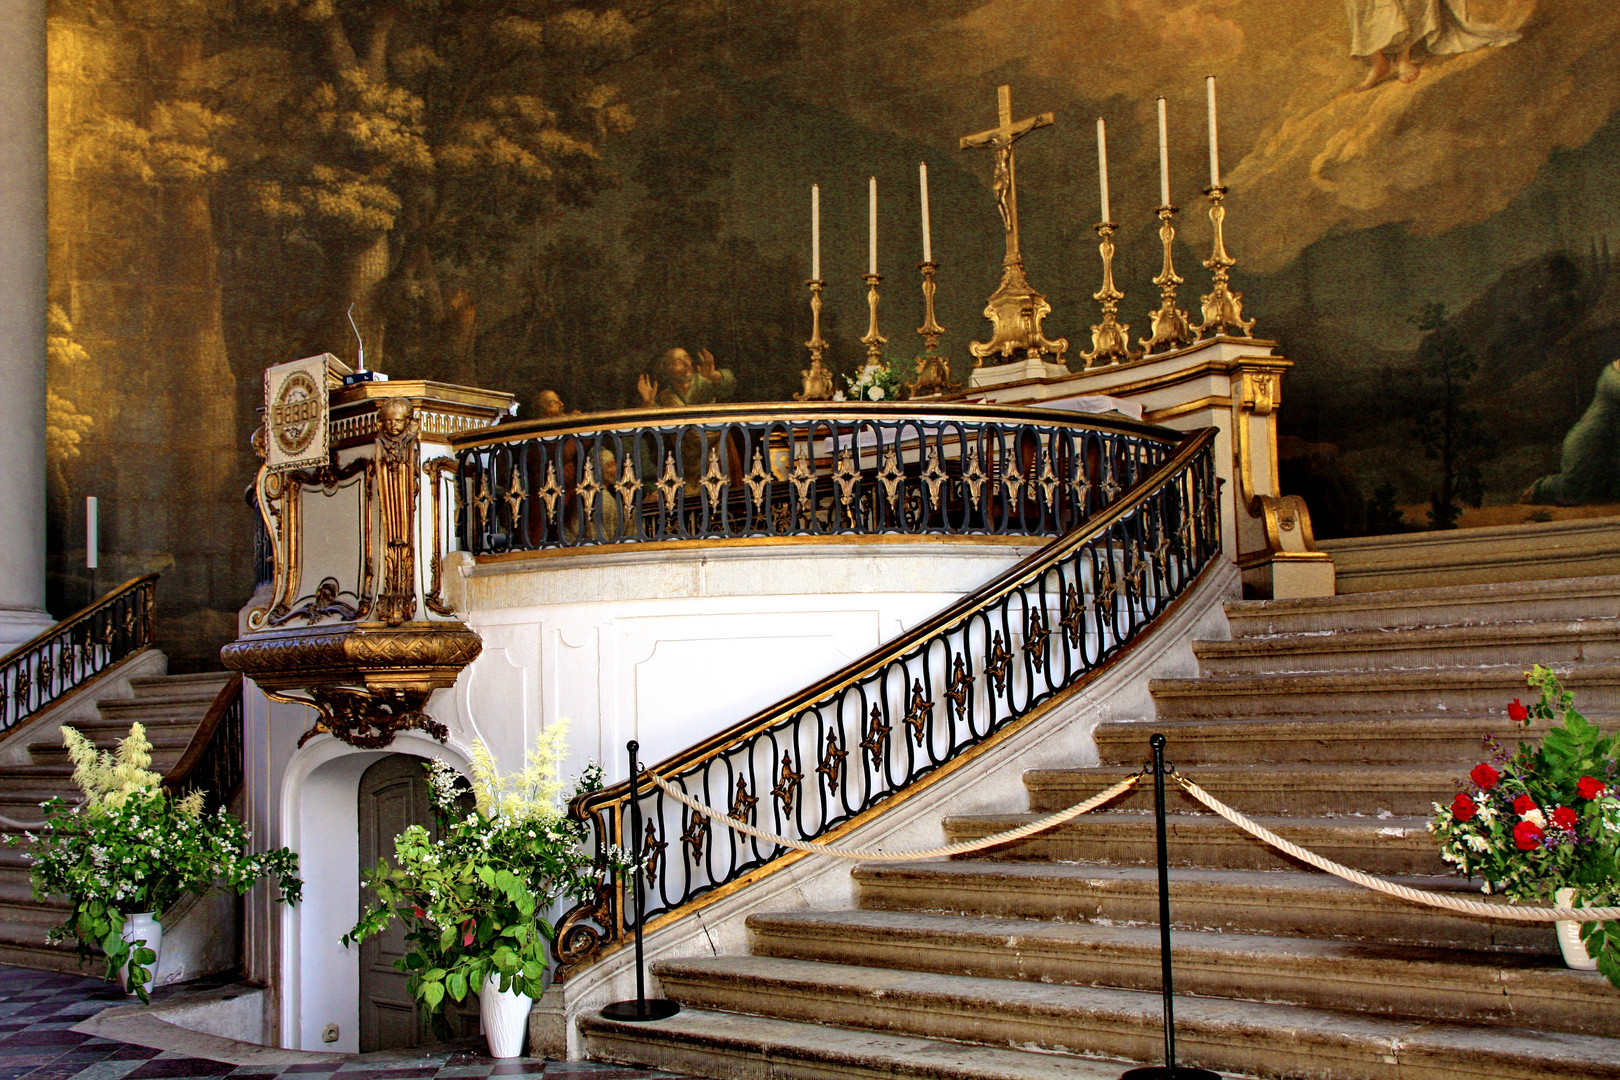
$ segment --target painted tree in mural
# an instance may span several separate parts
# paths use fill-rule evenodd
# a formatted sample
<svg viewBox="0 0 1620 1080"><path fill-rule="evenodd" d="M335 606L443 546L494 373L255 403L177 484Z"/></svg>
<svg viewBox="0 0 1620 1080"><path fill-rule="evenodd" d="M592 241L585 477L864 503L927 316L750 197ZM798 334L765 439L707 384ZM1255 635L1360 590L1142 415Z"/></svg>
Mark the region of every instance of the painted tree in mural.
<svg viewBox="0 0 1620 1080"><path fill-rule="evenodd" d="M1477 508L1482 505L1484 490L1482 466L1493 454L1492 444L1486 437L1481 412L1468 402L1468 383L1479 367L1477 357L1448 319L1443 303L1427 303L1415 323L1427 335L1419 346L1414 390L1420 411L1412 433L1427 457L1439 466L1438 485L1431 490L1428 516L1432 529L1456 528L1463 504Z"/></svg>
<svg viewBox="0 0 1620 1080"><path fill-rule="evenodd" d="M197 69L194 94L221 120L218 146L231 163L240 210L258 215L319 253L323 279L308 348L326 347L347 337L344 315L350 305L365 335L368 358L428 356L454 361L469 356L478 313L461 275L501 262L551 208L584 201L605 182L598 161L602 142L631 127L632 118L607 76L614 66L635 57L668 7L657 0L514 0L496 7L474 0L246 0L217 30L214 55Z"/></svg>

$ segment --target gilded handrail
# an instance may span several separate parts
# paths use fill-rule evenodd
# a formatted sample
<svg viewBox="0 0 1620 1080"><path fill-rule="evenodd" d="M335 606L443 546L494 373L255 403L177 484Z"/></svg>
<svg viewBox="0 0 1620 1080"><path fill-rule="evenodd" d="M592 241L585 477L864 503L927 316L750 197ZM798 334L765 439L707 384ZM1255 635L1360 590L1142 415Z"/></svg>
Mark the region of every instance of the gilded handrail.
<svg viewBox="0 0 1620 1080"><path fill-rule="evenodd" d="M441 463L455 481L460 547L480 557L526 556L632 543L814 542L830 536L961 538L1057 536L1103 507L1171 451L1179 434L1125 418L1036 408L929 403L802 403L635 410L507 425L455 439L457 457Z"/></svg>
<svg viewBox="0 0 1620 1080"><path fill-rule="evenodd" d="M220 690L179 759L163 778L162 786L177 797L195 789L204 791L206 811L211 813L228 804L243 780L243 676L236 672Z"/></svg>
<svg viewBox="0 0 1620 1080"><path fill-rule="evenodd" d="M153 642L155 589L159 574L146 574L131 579L44 632L0 657L0 731L15 728L88 680Z"/></svg>
<svg viewBox="0 0 1620 1080"><path fill-rule="evenodd" d="M1107 507L976 591L821 681L650 767L668 782L751 823L809 840L831 840L952 771L1051 708L1119 659L1139 636L1161 620L1219 554L1219 509L1211 429L1188 435L1169 457ZM639 797L648 828L638 853L648 874L647 928L653 928L802 857L750 841L712 834L705 821L644 784ZM603 867L595 897L561 919L555 949L562 978L621 943L631 927L622 887ZM576 798L569 813L592 827L599 859L611 848L632 848L627 832L629 785L628 781Z"/></svg>

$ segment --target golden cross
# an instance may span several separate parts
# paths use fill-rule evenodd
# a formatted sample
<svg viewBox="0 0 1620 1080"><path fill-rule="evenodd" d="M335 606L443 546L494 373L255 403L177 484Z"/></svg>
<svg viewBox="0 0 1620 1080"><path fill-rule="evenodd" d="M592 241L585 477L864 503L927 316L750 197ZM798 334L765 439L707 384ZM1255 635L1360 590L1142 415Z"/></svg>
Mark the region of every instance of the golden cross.
<svg viewBox="0 0 1620 1080"><path fill-rule="evenodd" d="M1054 113L1048 112L1013 122L1009 85L998 86L998 127L960 138L959 149L990 146L997 155L993 183L1007 238L1006 262L1011 263L1020 259L1019 237L1013 145L1017 140L1035 129L1054 124Z"/></svg>

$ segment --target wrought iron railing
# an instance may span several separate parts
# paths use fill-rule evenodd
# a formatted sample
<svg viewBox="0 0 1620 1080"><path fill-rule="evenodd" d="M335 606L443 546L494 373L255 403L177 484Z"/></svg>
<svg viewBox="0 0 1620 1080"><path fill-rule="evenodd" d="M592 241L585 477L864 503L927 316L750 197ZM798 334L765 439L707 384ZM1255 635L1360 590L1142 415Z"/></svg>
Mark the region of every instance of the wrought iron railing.
<svg viewBox="0 0 1620 1080"><path fill-rule="evenodd" d="M457 439L457 460L443 464L457 476L461 546L478 555L648 542L865 534L1055 536L1100 510L1171 452L1174 434L1126 419L997 406L832 404L730 406L602 414L589 419L509 425Z"/></svg>
<svg viewBox="0 0 1620 1080"><path fill-rule="evenodd" d="M205 810L211 814L228 805L244 779L243 678L239 673L234 675L220 691L180 758L163 779L163 786L175 795L182 796L196 790L203 791Z"/></svg>
<svg viewBox="0 0 1620 1080"><path fill-rule="evenodd" d="M0 658L0 730L11 729L139 649L153 643L156 573L133 578L82 610Z"/></svg>
<svg viewBox="0 0 1620 1080"><path fill-rule="evenodd" d="M1213 429L1188 436L1167 458L1106 509L931 619L811 687L651 767L658 775L687 794L762 829L803 840L832 839L946 770L958 767L1013 727L1028 722L1111 664L1186 591L1219 553L1219 517ZM639 853L648 877L644 927L655 927L739 881L755 878L800 856L776 845L710 827L706 820L644 782L638 800L645 827ZM562 918L555 949L562 977L623 941L635 926L622 880L604 869L608 848L631 849L627 782L576 799L569 812L590 826L601 871L595 897Z"/></svg>

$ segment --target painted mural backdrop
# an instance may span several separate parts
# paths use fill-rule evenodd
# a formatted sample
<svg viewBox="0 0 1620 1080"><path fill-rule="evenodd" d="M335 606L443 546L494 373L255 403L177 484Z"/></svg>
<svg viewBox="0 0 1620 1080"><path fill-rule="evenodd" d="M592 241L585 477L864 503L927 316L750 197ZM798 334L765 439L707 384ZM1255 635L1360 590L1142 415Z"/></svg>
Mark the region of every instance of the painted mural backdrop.
<svg viewBox="0 0 1620 1080"><path fill-rule="evenodd" d="M913 354L921 316L918 162L928 162L944 344L961 379L1002 254L987 153L957 151L957 138L995 123L997 84L1011 83L1015 117L1053 110L1058 122L1019 142L1020 211L1030 278L1055 304L1047 331L1079 342L1095 316L1096 118L1107 118L1124 317L1144 327L1157 266L1155 97L1169 99L1172 200L1194 210L1207 177L1202 77L1217 75L1234 278L1257 328L1298 363L1283 387L1288 489L1308 496L1321 535L1615 512L1620 501L1620 297L1609 257L1620 193L1620 7L1571 0L514 0L53 0L51 7L51 448L56 600L64 607L84 599L82 495L103 498L103 580L160 568L178 664L207 665L252 584L244 490L262 367L326 349L352 359L351 308L373 365L398 377L428 377L513 391L532 413L547 390L573 411L633 405L666 349L710 350L742 400L786 399L807 360L810 184L821 184L827 334L838 370L854 367L865 322L866 178L878 177L884 327L896 355ZM1185 213L1177 263L1196 288L1209 225Z"/></svg>

